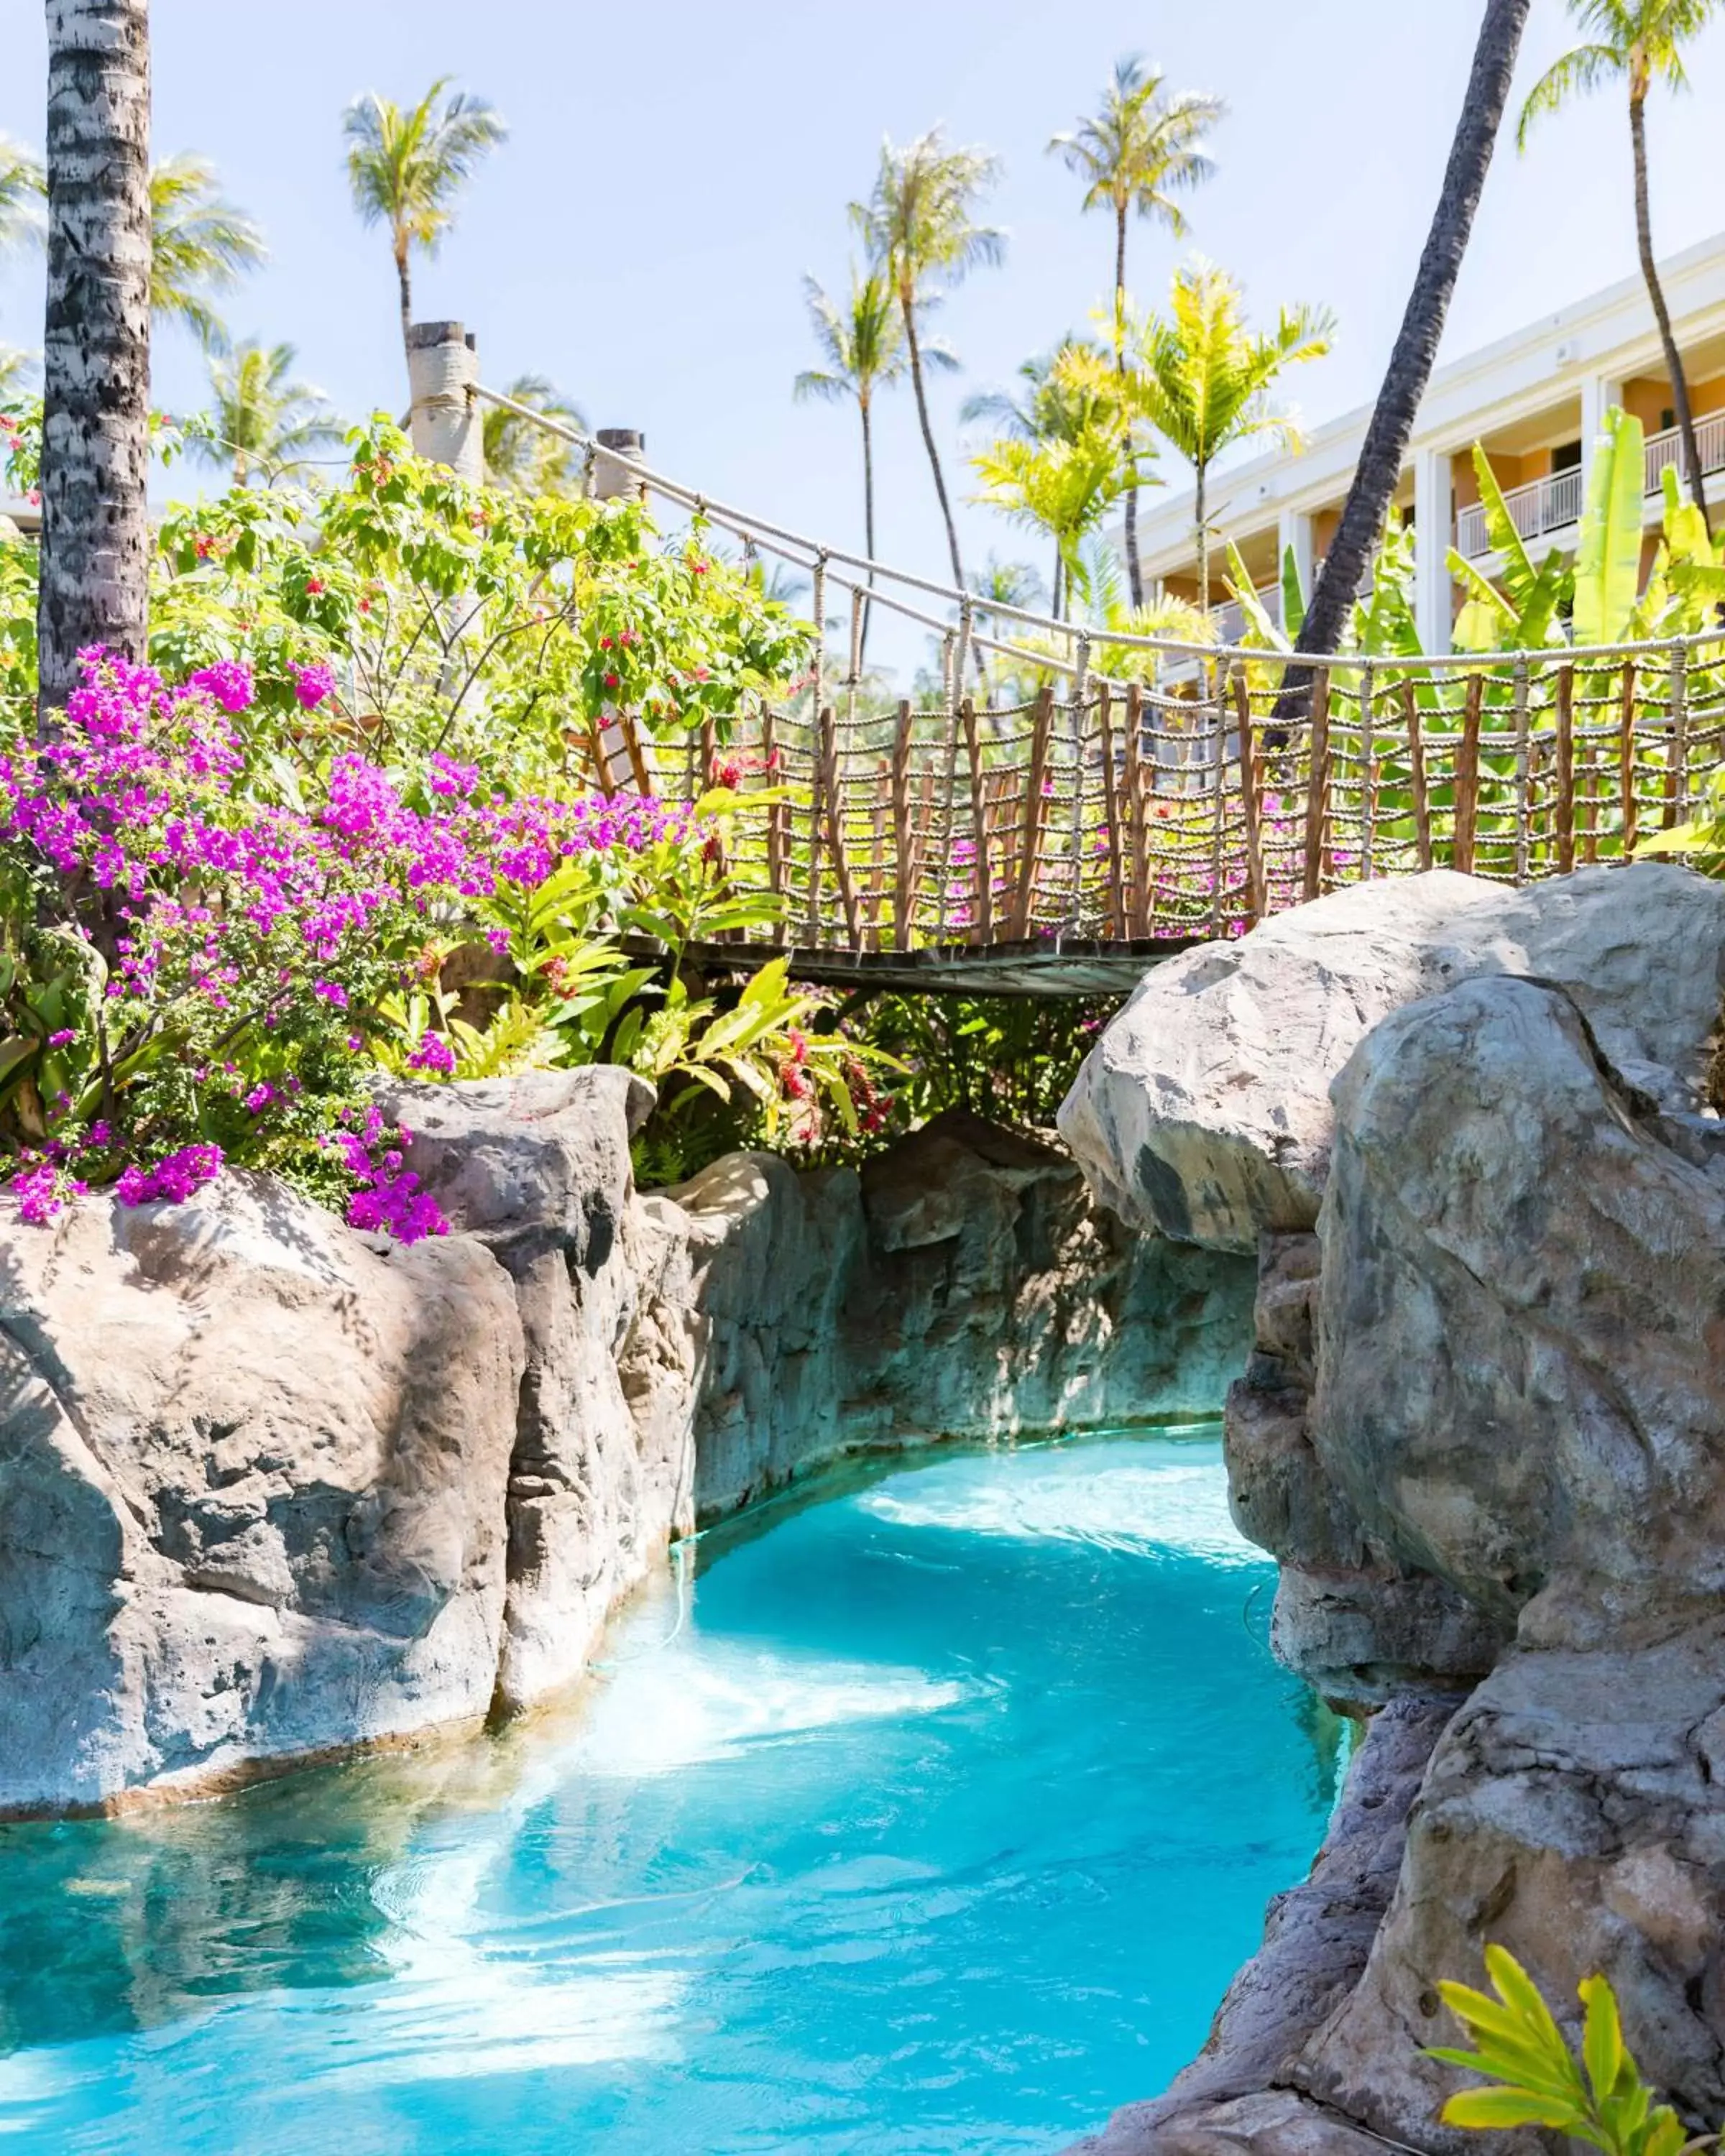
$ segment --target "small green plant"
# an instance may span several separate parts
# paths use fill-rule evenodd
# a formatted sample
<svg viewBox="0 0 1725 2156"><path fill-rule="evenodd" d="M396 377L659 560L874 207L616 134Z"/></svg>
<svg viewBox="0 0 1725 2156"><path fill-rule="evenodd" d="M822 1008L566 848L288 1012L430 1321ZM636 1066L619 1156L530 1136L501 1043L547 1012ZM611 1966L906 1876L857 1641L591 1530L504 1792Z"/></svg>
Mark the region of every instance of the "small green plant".
<svg viewBox="0 0 1725 2156"><path fill-rule="evenodd" d="M1480 2073L1489 2085L1458 2092L1446 2100L1440 2115L1445 2124L1483 2131L1536 2126L1558 2131L1609 2156L1689 2156L1717 2145L1716 2134L1690 2138L1673 2107L1656 2102L1624 2041L1617 2002L1609 1981L1600 1974L1589 1977L1579 1986L1584 2021L1579 2060L1527 1974L1507 1948L1488 1944L1484 1957L1496 1996L1450 1981L1438 1986L1444 2001L1472 2036L1476 2049L1432 2048L1425 2056Z"/></svg>

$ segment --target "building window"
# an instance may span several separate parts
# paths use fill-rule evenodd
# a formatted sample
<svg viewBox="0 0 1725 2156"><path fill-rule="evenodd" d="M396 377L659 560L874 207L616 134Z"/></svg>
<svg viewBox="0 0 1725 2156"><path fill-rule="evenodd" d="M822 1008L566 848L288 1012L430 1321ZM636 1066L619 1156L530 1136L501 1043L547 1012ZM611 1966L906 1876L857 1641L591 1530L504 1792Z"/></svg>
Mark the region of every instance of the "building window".
<svg viewBox="0 0 1725 2156"><path fill-rule="evenodd" d="M1583 461L1583 444L1578 439L1555 446L1551 452L1551 471L1553 475L1579 468Z"/></svg>

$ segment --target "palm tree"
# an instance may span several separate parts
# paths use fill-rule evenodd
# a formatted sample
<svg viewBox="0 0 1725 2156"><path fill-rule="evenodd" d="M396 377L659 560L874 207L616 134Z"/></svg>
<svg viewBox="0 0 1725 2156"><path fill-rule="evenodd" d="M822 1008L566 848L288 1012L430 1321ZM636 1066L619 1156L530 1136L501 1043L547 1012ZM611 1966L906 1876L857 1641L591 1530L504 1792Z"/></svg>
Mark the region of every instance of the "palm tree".
<svg viewBox="0 0 1725 2156"><path fill-rule="evenodd" d="M860 418L863 467L865 551L871 562L875 558L876 531L872 423L875 393L902 377L908 361L896 292L881 270L875 267L860 274L853 265L848 296L842 305L830 298L813 275L804 275L804 296L824 367L799 372L794 384L795 398L855 402ZM925 338L922 354L926 363L956 367L957 362L942 343ZM865 604L859 636L859 667L865 652L870 610Z"/></svg>
<svg viewBox="0 0 1725 2156"><path fill-rule="evenodd" d="M414 247L434 255L454 221L454 200L489 151L506 139L507 126L490 105L462 91L447 95L450 77L437 80L417 105L404 108L371 91L350 104L343 120L350 187L364 223L387 223L398 276L404 352L412 316L410 257Z"/></svg>
<svg viewBox="0 0 1725 2156"><path fill-rule="evenodd" d="M1675 90L1688 86L1680 47L1700 32L1714 13L1713 0L1568 0L1571 15L1594 38L1562 55L1536 83L1523 105L1517 128L1517 147L1524 149L1532 125L1541 115L1558 110L1569 95L1585 93L1611 80L1627 84L1638 254L1668 369L1690 490L1705 522L1707 506L1685 372L1656 267L1651 229L1645 113L1646 97L1656 80Z"/></svg>
<svg viewBox="0 0 1725 2156"><path fill-rule="evenodd" d="M572 445L505 407L487 405L482 421L483 454L487 480L534 497L574 491L579 484ZM505 393L513 402L578 432L587 432L585 416L546 377L526 373L509 382Z"/></svg>
<svg viewBox="0 0 1725 2156"><path fill-rule="evenodd" d="M285 341L267 348L247 340L226 356L213 355L208 367L213 403L211 437L193 438L190 445L204 461L218 466L231 462L234 485L244 486L257 472L269 483L305 461L313 451L340 443L343 431L320 389L292 378L296 348Z"/></svg>
<svg viewBox="0 0 1725 2156"><path fill-rule="evenodd" d="M1074 131L1056 135L1047 146L1087 183L1081 209L1106 208L1115 223L1114 326L1117 365L1124 372L1127 223L1133 213L1158 222L1178 239L1186 237L1187 223L1176 197L1211 177L1215 167L1202 146L1206 135L1226 114L1224 102L1213 95L1195 92L1166 93L1163 76L1135 56L1119 59L1098 113L1081 119ZM1127 490L1125 535L1127 572L1133 607L1142 605L1137 524L1137 487L1131 483Z"/></svg>
<svg viewBox="0 0 1725 2156"><path fill-rule="evenodd" d="M41 167L23 146L8 137L0 135L0 254L16 246L35 242L41 234L41 200L46 183Z"/></svg>
<svg viewBox="0 0 1725 2156"><path fill-rule="evenodd" d="M851 204L852 219L896 298L922 437L943 519L954 584L962 589L965 582L957 531L928 410L919 316L975 266L998 263L1004 255L1005 235L1000 229L976 222L979 201L997 182L1003 169L998 157L978 147L947 147L937 126L905 146L884 141L875 187L868 203Z"/></svg>
<svg viewBox="0 0 1725 2156"><path fill-rule="evenodd" d="M151 311L150 86L148 0L54 0L48 10L49 64L46 156L48 222L41 485L43 522L39 583L39 710L46 726L76 685L80 650L100 645L141 659L146 648L151 537L146 502Z"/></svg>
<svg viewBox="0 0 1725 2156"><path fill-rule="evenodd" d="M1389 516L1419 406L1426 387L1501 121L1531 0L1486 0L1471 71L1434 218L1336 534L1330 543L1296 647L1301 654L1333 650ZM1276 708L1279 720L1291 717L1310 671L1290 669ZM1419 543L1441 542L1440 535L1421 535Z"/></svg>
<svg viewBox="0 0 1725 2156"><path fill-rule="evenodd" d="M1194 521L1199 609L1207 613L1210 604L1207 478L1217 455L1241 439L1262 435L1295 452L1303 444L1296 424L1269 403L1271 388L1286 368L1327 354L1334 322L1326 310L1283 308L1274 330L1255 333L1245 326L1240 289L1225 272L1200 259L1175 273L1168 321L1127 321L1123 392L1135 416L1149 424L1194 470ZM1111 378L1094 357L1080 355L1072 363L1073 371L1105 383Z"/></svg>
<svg viewBox="0 0 1725 2156"><path fill-rule="evenodd" d="M1017 397L999 391L977 393L966 399L960 413L964 423L991 419L999 429L999 439L973 465L984 478L983 500L1017 515L1026 488L1057 511L1055 524L1027 511L1020 520L1040 526L1055 536L1056 552L1050 592L1053 611L1060 614L1063 591L1070 587L1070 563L1060 531L1087 491L1079 475L1092 468L1097 440L1105 436L1114 439L1114 461L1119 468L1122 403L1117 381L1074 359L1094 349L1069 336L1054 352L1022 362L1017 373L1027 388ZM1070 528L1074 545L1091 526L1086 518ZM1027 459L1020 453L1025 445L1048 453L1038 461ZM1117 483L1108 495L1111 503L1122 489Z"/></svg>
<svg viewBox="0 0 1725 2156"><path fill-rule="evenodd" d="M182 154L162 162L151 171L149 183L151 223L151 306L157 319L180 322L193 331L208 352L226 349L227 330L208 295L232 288L243 275L264 261L267 251L259 227L219 194L214 166L198 157Z"/></svg>
<svg viewBox="0 0 1725 2156"><path fill-rule="evenodd" d="M1073 439L1034 442L1008 434L970 459L983 485L975 500L1001 511L1013 521L1042 531L1053 539L1056 549L1053 608L1056 619L1061 616L1063 591L1089 598L1089 578L1081 550L1084 540L1097 530L1126 484L1120 458L1118 428L1111 410Z"/></svg>

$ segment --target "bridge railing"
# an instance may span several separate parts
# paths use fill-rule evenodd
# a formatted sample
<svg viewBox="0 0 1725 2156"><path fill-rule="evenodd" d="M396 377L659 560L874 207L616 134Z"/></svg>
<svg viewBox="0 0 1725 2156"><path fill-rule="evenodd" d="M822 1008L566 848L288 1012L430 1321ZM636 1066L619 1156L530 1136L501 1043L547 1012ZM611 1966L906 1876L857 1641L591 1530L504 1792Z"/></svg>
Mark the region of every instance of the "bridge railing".
<svg viewBox="0 0 1725 2156"><path fill-rule="evenodd" d="M1318 666L1287 718L1283 662L1259 653L1217 653L1177 690L1094 681L1074 697L1050 685L1029 703L870 712L810 706L752 711L722 745L710 731L673 751L634 750L603 778L695 799L716 784L741 797L726 822L727 874L737 889L770 892L781 902L781 942L860 951L1019 943L1053 936L1119 940L1234 932L1265 916L1347 885L1437 865L1515 884L1631 855L1653 833L1690 817L1725 757L1725 629L1707 638L1594 654L1556 650L1440 660L1351 657Z"/></svg>

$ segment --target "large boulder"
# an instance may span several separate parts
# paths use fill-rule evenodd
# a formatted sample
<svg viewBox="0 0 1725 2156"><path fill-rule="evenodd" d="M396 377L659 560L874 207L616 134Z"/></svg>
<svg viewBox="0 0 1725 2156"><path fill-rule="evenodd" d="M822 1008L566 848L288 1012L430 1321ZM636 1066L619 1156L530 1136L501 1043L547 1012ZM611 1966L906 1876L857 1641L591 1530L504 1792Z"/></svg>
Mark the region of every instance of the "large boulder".
<svg viewBox="0 0 1725 2156"><path fill-rule="evenodd" d="M1153 969L1092 1050L1060 1112L1060 1130L1100 1197L1130 1225L1219 1248L1250 1253L1262 1230L1311 1229L1322 1198L1335 1122L1328 1089L1359 1042L1395 1009L1479 974L1543 977L1566 987L1587 1014L1607 1055L1636 1081L1667 1090L1671 1106L1702 1081L1704 1045L1718 1018L1725 945L1725 888L1676 865L1651 862L1589 869L1519 891L1445 871L1357 886L1271 919L1240 940L1204 944Z"/></svg>
<svg viewBox="0 0 1725 2156"><path fill-rule="evenodd" d="M627 1386L624 1370L641 1308L642 1262L628 1142L652 1106L652 1090L620 1067L600 1066L499 1081L398 1087L388 1098L389 1111L411 1134L405 1155L454 1229L491 1250L514 1281L526 1361L507 1481L508 1593L496 1679L496 1704L514 1712L580 1676L611 1606L661 1557L671 1537L693 1528L691 1413L698 1373L693 1358L679 1357L660 1389Z"/></svg>
<svg viewBox="0 0 1725 2156"><path fill-rule="evenodd" d="M490 1703L506 1589L505 1499L524 1347L508 1276L480 1245L457 1237L384 1253L274 1183L228 1173L186 1204L125 1209L104 1199L78 1203L48 1230L20 1226L9 1199L0 1210L0 1811L100 1804L134 1785L207 1786L245 1763L484 1715Z"/></svg>

